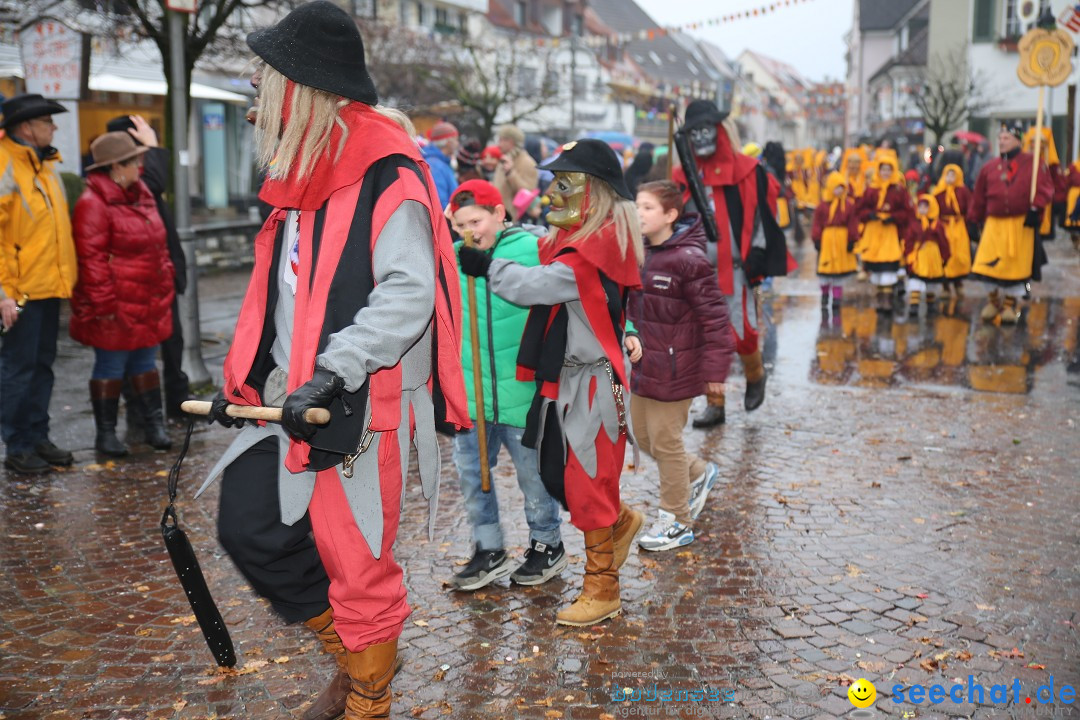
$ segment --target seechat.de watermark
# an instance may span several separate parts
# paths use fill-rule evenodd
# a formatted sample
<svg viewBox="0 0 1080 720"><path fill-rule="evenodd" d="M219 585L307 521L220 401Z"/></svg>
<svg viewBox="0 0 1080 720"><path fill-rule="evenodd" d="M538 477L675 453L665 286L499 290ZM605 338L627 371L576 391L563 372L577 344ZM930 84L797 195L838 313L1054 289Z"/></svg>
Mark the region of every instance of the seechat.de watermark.
<svg viewBox="0 0 1080 720"><path fill-rule="evenodd" d="M891 688L891 702L898 704L905 703L919 705L924 703L938 704L943 702L1004 705L1010 703L1015 706L1052 704L1071 705L1076 702L1076 689L1067 684L1055 685L1054 676L1050 675L1047 682L1037 687L1033 692L1024 690L1020 679L1014 679L1011 684L995 684L987 687L975 681L974 675L969 675L966 684L959 683L946 686L939 684L925 686L918 684L907 686L898 683Z"/></svg>

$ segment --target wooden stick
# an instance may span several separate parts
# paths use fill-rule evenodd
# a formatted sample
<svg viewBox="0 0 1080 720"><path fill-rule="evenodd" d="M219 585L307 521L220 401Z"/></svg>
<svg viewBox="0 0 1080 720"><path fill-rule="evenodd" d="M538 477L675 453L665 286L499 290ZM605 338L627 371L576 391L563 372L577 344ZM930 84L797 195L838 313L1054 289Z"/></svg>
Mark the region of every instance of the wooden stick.
<svg viewBox="0 0 1080 720"><path fill-rule="evenodd" d="M1029 206L1034 204L1037 188L1037 180L1039 168L1041 161L1042 131L1044 113L1045 85L1040 85L1039 88L1037 118L1035 133L1032 179L1030 193Z"/></svg>
<svg viewBox="0 0 1080 720"><path fill-rule="evenodd" d="M226 414L231 417L280 423L282 418L282 409L274 407L246 406L229 404L226 410ZM212 403L208 401L189 401L182 402L181 408L185 413L205 416L210 414ZM327 425L330 421L330 413L328 409L322 408L313 408L306 411L304 417L307 422L317 425Z"/></svg>
<svg viewBox="0 0 1080 720"><path fill-rule="evenodd" d="M669 117L668 130L668 157L667 180L671 181L673 177L674 158L675 152L674 148L675 116L676 107L673 102L669 107L668 112Z"/></svg>
<svg viewBox="0 0 1080 720"><path fill-rule="evenodd" d="M470 308L469 315L474 384L474 398L476 410L476 425L481 475L482 491L488 494L491 490L490 471L488 457L482 367L481 367L476 279L470 274L467 278L467 291ZM464 246L472 249L475 245L471 230L464 230Z"/></svg>

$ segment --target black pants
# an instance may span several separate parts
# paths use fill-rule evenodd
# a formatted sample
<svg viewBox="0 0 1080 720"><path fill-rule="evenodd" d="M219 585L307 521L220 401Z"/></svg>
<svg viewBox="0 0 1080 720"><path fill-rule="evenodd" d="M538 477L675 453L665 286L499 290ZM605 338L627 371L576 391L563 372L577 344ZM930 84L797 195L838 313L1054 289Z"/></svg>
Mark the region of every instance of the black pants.
<svg viewBox="0 0 1080 720"><path fill-rule="evenodd" d="M180 409L180 404L189 398L189 379L182 370L182 362L184 342L178 304L178 300L175 296L172 305L172 320L173 328L172 335L160 344L163 367L162 385L164 390L166 412L170 415L183 417L183 413Z"/></svg>
<svg viewBox="0 0 1080 720"><path fill-rule="evenodd" d="M281 523L278 489L279 456L276 439L269 438L252 447L226 469L222 478L217 536L237 567L257 593L270 601L274 609L289 623L303 621L319 615L329 608L328 594L329 580L320 560L311 532L310 521L307 514L292 527Z"/></svg>

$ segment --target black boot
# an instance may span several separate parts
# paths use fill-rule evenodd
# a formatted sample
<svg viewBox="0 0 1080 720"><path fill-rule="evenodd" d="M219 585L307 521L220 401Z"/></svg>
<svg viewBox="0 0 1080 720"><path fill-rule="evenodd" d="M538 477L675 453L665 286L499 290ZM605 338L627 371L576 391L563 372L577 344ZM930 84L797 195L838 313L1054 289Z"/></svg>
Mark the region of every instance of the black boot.
<svg viewBox="0 0 1080 720"><path fill-rule="evenodd" d="M144 436L146 443L158 450L167 450L171 448L171 441L165 428L160 383L159 372L155 369L137 375L130 378L133 389L137 397L143 420Z"/></svg>
<svg viewBox="0 0 1080 720"><path fill-rule="evenodd" d="M703 412L694 418L692 422L693 427L699 429L704 429L724 424L726 420L725 409L725 398L722 392L718 394L707 394L707 405Z"/></svg>
<svg viewBox="0 0 1080 720"><path fill-rule="evenodd" d="M92 379L89 384L96 429L95 447L98 452L113 457L122 457L128 454L128 448L116 437L116 429L120 395L123 381L119 379L96 380Z"/></svg>

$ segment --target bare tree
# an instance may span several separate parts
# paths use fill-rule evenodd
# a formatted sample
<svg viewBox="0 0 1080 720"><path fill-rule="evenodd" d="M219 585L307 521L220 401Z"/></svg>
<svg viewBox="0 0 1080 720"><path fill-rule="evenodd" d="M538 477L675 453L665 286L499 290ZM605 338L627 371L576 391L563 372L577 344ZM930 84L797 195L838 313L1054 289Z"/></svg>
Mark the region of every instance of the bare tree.
<svg viewBox="0 0 1080 720"><path fill-rule="evenodd" d="M363 19L358 22L364 40L369 70L381 101L406 111L424 110L454 99L453 93L448 89L442 76L450 57L446 43L432 40L430 36L396 24Z"/></svg>
<svg viewBox="0 0 1080 720"><path fill-rule="evenodd" d="M249 54L244 45L244 36L253 29L270 24L302 0L201 0L198 13L183 16L185 61L183 87L173 87L168 19L165 0L94 0L4 0L0 7L0 14L21 26L45 17L61 18L75 29L115 41L119 46L125 37L128 41L151 40L160 51L168 89L167 112L170 118L173 93L189 96L192 71L200 60L216 58L226 62Z"/></svg>
<svg viewBox="0 0 1080 720"><path fill-rule="evenodd" d="M560 93L553 61L553 52L546 48L538 48L530 42L528 50L522 49L514 37L507 42L487 47L471 42L464 42L454 53L444 75L445 84L455 100L465 109L476 115L480 141L486 144L492 136L497 120L515 124L556 100Z"/></svg>
<svg viewBox="0 0 1080 720"><path fill-rule="evenodd" d="M939 145L946 133L961 126L971 117L981 114L989 108L988 79L984 72L970 67L967 58L967 47L961 47L943 56L935 56L925 67L919 80L913 83L910 93L911 101L918 110L928 131L933 135L935 145Z"/></svg>

